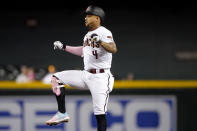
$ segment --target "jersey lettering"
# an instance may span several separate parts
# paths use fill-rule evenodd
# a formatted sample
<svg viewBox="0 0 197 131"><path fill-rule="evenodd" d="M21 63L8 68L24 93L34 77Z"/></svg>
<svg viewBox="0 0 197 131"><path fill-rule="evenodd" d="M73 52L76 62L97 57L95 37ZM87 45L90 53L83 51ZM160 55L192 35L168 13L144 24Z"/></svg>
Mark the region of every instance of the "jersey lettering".
<svg viewBox="0 0 197 131"><path fill-rule="evenodd" d="M84 43L83 45L84 47L87 46L91 46L92 48L96 48L94 47L99 48L100 46L100 44L98 43L94 43L96 42L90 41L92 40L87 38Z"/></svg>

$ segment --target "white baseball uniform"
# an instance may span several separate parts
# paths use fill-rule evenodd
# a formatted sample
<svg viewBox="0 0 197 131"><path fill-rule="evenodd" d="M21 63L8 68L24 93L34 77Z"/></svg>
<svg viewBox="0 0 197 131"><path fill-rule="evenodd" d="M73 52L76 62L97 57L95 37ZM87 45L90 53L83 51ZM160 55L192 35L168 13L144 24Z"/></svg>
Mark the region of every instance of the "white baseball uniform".
<svg viewBox="0 0 197 131"><path fill-rule="evenodd" d="M102 26L101 26L96 29L87 33L84 38L83 50L83 54L82 56L84 60L84 70L70 70L66 71L58 72L54 74L61 82L75 88L85 89L89 89L91 93L92 97L93 106L94 114L97 115L101 114L105 114L107 110L107 105L110 91L111 92L112 91L114 82L114 78L110 71L112 59L112 53L106 51L102 46L98 44L93 42L90 38L93 33L95 33L99 36L100 40L107 43L112 42L113 42L113 38L112 34L109 30ZM91 69L96 69L96 73L90 73ZM104 72L100 73L100 69L104 70Z"/></svg>

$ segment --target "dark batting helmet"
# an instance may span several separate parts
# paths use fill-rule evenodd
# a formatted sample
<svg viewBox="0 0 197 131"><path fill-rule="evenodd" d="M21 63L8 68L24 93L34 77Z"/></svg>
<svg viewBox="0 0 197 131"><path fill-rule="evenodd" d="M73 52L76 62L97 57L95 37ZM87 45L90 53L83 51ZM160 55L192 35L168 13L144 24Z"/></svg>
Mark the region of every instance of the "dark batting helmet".
<svg viewBox="0 0 197 131"><path fill-rule="evenodd" d="M94 15L99 16L102 22L104 21L105 13L103 9L97 6L90 6L86 9L85 14L88 15Z"/></svg>

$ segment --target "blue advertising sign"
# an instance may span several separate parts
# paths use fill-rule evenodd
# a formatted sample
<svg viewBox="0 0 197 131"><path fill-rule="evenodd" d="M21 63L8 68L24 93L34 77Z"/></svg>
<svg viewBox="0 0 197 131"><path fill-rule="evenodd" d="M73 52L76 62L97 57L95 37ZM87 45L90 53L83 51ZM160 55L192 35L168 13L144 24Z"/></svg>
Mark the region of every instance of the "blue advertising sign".
<svg viewBox="0 0 197 131"><path fill-rule="evenodd" d="M97 131L96 126L96 120L93 113L92 105L92 101L90 96L66 96L66 107L71 119L69 123L65 123L55 126L49 126L45 125L45 121L49 119L56 113L57 109L57 105L54 96L20 96L16 97L12 96L0 96L0 131L60 131ZM176 131L176 97L174 96L142 95L135 96L131 95L123 96L115 96L111 95L109 100L108 107L107 117L108 121L108 131Z"/></svg>

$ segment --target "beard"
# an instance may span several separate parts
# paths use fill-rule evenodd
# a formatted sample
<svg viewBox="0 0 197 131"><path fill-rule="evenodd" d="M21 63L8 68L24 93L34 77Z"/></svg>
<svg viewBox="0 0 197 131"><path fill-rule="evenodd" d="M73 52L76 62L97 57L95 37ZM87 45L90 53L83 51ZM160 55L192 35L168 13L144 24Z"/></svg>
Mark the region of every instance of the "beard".
<svg viewBox="0 0 197 131"><path fill-rule="evenodd" d="M90 30L94 27L94 26L93 22L89 22L91 23L86 24L87 29Z"/></svg>
<svg viewBox="0 0 197 131"><path fill-rule="evenodd" d="M89 25L88 25L85 27L89 30L91 30L92 27Z"/></svg>

